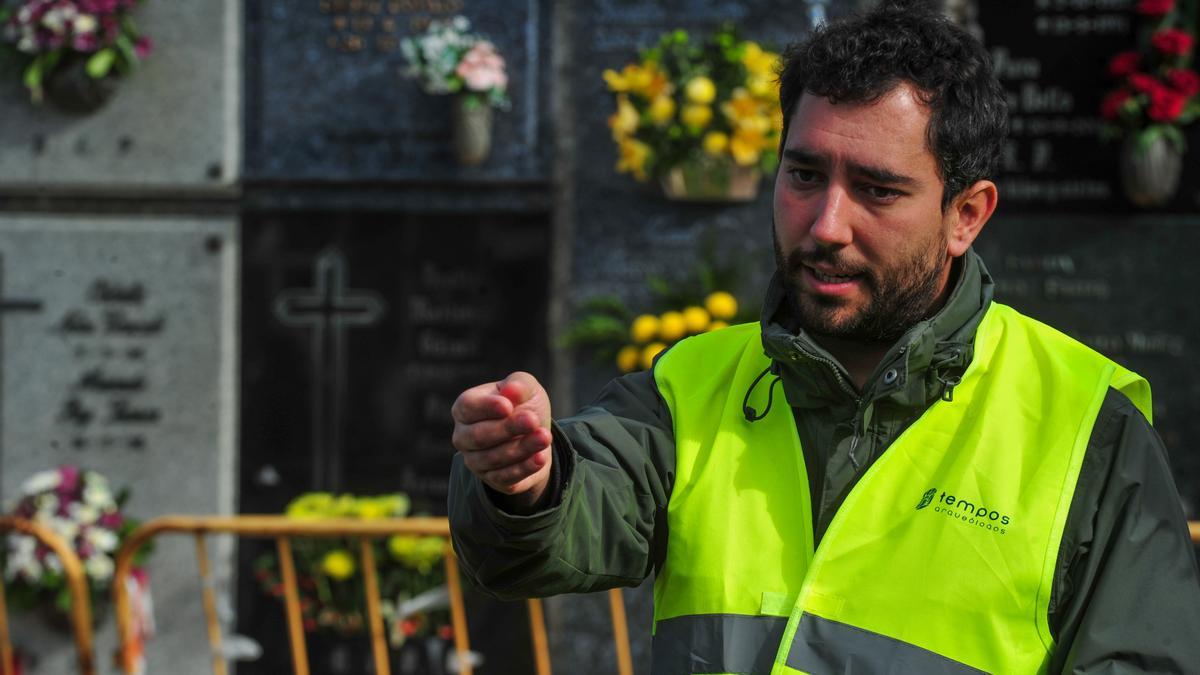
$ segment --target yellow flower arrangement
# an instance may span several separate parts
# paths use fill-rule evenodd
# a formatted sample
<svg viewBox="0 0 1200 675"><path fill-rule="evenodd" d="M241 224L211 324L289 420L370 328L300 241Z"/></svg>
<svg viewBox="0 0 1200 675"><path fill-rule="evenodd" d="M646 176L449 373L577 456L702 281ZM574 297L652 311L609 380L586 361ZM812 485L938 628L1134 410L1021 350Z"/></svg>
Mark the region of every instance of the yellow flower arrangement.
<svg viewBox="0 0 1200 675"><path fill-rule="evenodd" d="M730 27L724 27L706 41L695 41L686 31L676 30L663 35L656 46L642 51L638 62L604 71L603 79L616 97L616 110L607 122L618 150L617 172L630 174L639 181L660 177L686 162L730 162L742 167L757 167L768 172L775 168L782 119L778 104L778 85L775 70L780 56L751 41L739 40Z"/></svg>
<svg viewBox="0 0 1200 675"><path fill-rule="evenodd" d="M365 625L364 592L357 541L332 538L297 538L292 543L302 607L302 618L306 630L329 630L344 633L361 632ZM389 634L403 638L415 633L403 627L423 626L417 633L446 627L449 616L439 609L428 616L409 617L396 615L401 602L444 583L444 572L441 565L447 543L440 537L395 535L373 543L384 617L390 626ZM311 492L298 496L286 506L285 515L297 519L349 519L372 520L406 517L410 512L410 499L402 493L367 496ZM255 561L255 575L264 591L276 596L283 594L276 555L267 553Z"/></svg>

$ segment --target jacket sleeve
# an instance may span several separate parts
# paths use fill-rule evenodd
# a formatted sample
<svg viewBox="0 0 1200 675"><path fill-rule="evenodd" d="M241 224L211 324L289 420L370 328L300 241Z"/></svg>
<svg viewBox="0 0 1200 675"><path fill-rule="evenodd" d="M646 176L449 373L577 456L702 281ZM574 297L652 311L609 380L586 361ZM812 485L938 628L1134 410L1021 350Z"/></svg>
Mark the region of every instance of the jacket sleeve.
<svg viewBox="0 0 1200 675"><path fill-rule="evenodd" d="M1144 417L1124 395L1110 389L1090 440L1061 545L1049 617L1057 642L1050 673L1200 673L1200 576L1180 499L1161 440Z"/></svg>
<svg viewBox="0 0 1200 675"><path fill-rule="evenodd" d="M484 591L503 599L591 591L639 584L660 561L665 550L665 512L674 472L674 434L669 412L659 394L650 370L613 380L592 404L573 417L555 422L550 504L545 510L526 516L510 515L497 505L496 494L465 468L459 455L455 457L450 479L449 512L453 542L465 575Z"/></svg>

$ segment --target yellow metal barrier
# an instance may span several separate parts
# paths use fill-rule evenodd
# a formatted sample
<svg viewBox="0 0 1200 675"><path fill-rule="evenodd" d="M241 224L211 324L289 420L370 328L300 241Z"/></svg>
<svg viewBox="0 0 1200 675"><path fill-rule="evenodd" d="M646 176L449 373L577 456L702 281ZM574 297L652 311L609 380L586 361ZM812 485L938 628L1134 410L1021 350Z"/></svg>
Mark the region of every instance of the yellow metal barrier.
<svg viewBox="0 0 1200 675"><path fill-rule="evenodd" d="M243 515L226 517L204 516L164 516L145 523L131 534L117 554L113 588L119 643L118 658L120 666L127 675L133 675L136 667L129 601L125 583L131 572L134 553L159 533L190 534L194 536L214 675L226 675L226 665L221 655L221 636L209 574L205 538L211 534L230 534L240 537L274 538L279 555L294 675L309 675L309 671L291 543L293 538L356 538L360 540L360 561L364 576L373 656L377 675L389 675L386 640L378 595L378 577L370 540L397 534L443 537L447 542L444 553L456 652L458 656L459 675L472 675L467 628L461 583L456 560L449 542L449 524L445 518L420 518L369 520L345 519L299 520L277 515ZM623 598L619 589L609 592L620 675L632 675ZM528 603L537 675L550 675L550 661L541 601L533 598Z"/></svg>
<svg viewBox="0 0 1200 675"><path fill-rule="evenodd" d="M61 561L71 600L71 611L70 620L78 658L78 667L80 675L94 675L92 617L86 577L80 561L69 544L49 529L31 521L21 518L2 516L0 520L0 533L10 533L15 532L35 537L38 541L51 549ZM12 675L10 669L13 663L13 655L9 631L6 598L4 594L4 584L0 582L0 675Z"/></svg>

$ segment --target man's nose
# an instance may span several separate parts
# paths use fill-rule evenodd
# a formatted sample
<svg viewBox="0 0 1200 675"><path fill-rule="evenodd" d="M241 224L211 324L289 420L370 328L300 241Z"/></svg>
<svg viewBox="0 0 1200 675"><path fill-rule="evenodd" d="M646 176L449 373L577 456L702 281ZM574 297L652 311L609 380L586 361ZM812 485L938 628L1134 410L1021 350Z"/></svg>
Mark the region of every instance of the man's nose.
<svg viewBox="0 0 1200 675"><path fill-rule="evenodd" d="M816 243L824 247L835 247L848 245L852 242L853 234L849 219L853 204L845 190L835 184L830 184L823 195L809 233Z"/></svg>

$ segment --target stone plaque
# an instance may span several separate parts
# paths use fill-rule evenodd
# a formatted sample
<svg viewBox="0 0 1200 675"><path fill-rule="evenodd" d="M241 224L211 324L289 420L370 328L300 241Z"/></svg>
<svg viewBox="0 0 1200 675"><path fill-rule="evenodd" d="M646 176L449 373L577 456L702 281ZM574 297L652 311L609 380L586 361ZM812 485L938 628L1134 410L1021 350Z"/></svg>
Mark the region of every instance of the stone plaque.
<svg viewBox="0 0 1200 675"><path fill-rule="evenodd" d="M996 280L996 299L1061 330L1147 378L1153 390L1154 424L1169 451L1172 468L1190 519L1200 518L1200 457L1192 449L1200 429L1200 364L1196 357L1196 342L1200 329L1193 293L1200 284L1200 272L1190 261L1191 253L1200 243L1200 222L1194 217L1135 217L1125 218L1009 217L1001 215L987 225L976 246Z"/></svg>
<svg viewBox="0 0 1200 675"><path fill-rule="evenodd" d="M299 493L312 490L374 494L402 491L411 496L416 511L444 515L452 456L450 407L461 390L520 369L545 379L549 360L547 321L550 223L546 215L431 215L323 212L251 214L246 220L243 265L241 511L251 513L278 512ZM524 603L499 603L468 598L472 643L489 659L479 673L531 672ZM254 579L245 574L239 586L239 628L265 645L264 659L238 670L247 674L286 672L288 655L281 603L263 593ZM256 554L250 545L242 546L239 569L249 569Z"/></svg>
<svg viewBox="0 0 1200 675"><path fill-rule="evenodd" d="M122 79L115 95L101 110L84 115L61 112L49 104L32 105L14 64L5 62L0 73L0 190L54 190L119 192L140 191L226 191L237 181L240 163L241 3L236 0L205 0L201 2L145 2L133 14L140 29L155 42L154 50L129 77Z"/></svg>
<svg viewBox="0 0 1200 675"><path fill-rule="evenodd" d="M35 472L67 462L100 471L116 486L132 490L126 513L143 520L170 513L215 514L232 512L235 482L234 441L235 360L234 356L236 229L231 219L145 216L0 215L0 491L6 504L15 497L23 480ZM160 540L149 566L160 635L148 647L150 672L206 672L208 658L192 542L170 537ZM19 621L17 642L41 657L35 673L73 673L73 656L63 636L51 636L37 619ZM97 662L106 668L115 641L111 606L100 606L95 612L109 615L97 642Z"/></svg>
<svg viewBox="0 0 1200 675"><path fill-rule="evenodd" d="M544 86L549 39L545 3L534 0L500 3L477 0L267 0L247 4L247 178L255 179L434 181L457 180L544 180L552 147L548 139L548 87ZM472 30L490 37L507 64L512 110L494 112L492 156L479 168L458 168L452 156L450 97L425 95L416 81L404 77L405 60L399 48L400 39L422 31L431 20L463 15L472 21Z"/></svg>
<svg viewBox="0 0 1200 675"><path fill-rule="evenodd" d="M1118 84L1106 68L1113 54L1137 48L1136 32L1142 17L1134 11L1135 0L1039 0L1019 3L973 2L996 72L1008 95L1011 133L998 183L1007 212L1065 210L1104 213L1135 210L1124 197L1118 175L1119 142L1103 143L1100 136L1104 123L1099 111L1103 96ZM1168 208L1181 212L1200 206L1200 165L1185 160L1178 196ZM1200 141L1200 131L1194 126L1187 130L1190 145Z"/></svg>

